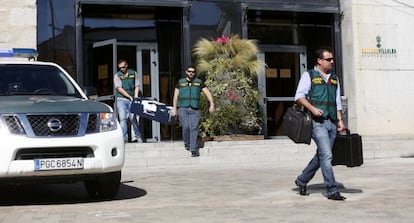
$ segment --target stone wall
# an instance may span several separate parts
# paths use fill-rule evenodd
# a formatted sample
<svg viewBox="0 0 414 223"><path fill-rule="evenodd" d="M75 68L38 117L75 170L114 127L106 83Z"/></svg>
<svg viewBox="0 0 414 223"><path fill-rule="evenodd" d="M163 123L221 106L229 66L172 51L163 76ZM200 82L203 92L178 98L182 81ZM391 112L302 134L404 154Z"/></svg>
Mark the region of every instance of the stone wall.
<svg viewBox="0 0 414 223"><path fill-rule="evenodd" d="M412 41L414 22L414 3L410 0L395 1L391 0L342 0L341 5L343 14L342 27L342 35L344 78L344 92L348 100L348 120L350 129L363 135L404 136L410 138L414 137L414 116L410 114L414 107L412 98L414 95L414 65L413 61L414 55L414 45Z"/></svg>
<svg viewBox="0 0 414 223"><path fill-rule="evenodd" d="M27 48L36 48L37 46L36 40L37 40L36 34L37 16L36 4L36 0L0 0L0 6L1 4L0 13L0 48L22 47Z"/></svg>

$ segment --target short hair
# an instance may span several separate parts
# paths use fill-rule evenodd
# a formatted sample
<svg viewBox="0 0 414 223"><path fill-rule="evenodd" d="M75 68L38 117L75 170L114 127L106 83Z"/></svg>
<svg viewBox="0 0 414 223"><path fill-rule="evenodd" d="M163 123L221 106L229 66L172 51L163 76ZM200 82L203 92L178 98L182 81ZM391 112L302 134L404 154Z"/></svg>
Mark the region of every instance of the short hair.
<svg viewBox="0 0 414 223"><path fill-rule="evenodd" d="M321 47L316 50L315 51L315 64L317 64L317 60L319 59L323 59L323 53L326 52L333 53L333 51L331 47Z"/></svg>
<svg viewBox="0 0 414 223"><path fill-rule="evenodd" d="M117 64L123 63L123 62L127 63L128 62L124 59L119 59Z"/></svg>
<svg viewBox="0 0 414 223"><path fill-rule="evenodd" d="M193 65L191 64L187 66L186 69L187 70L190 68L194 69L196 72L196 67Z"/></svg>

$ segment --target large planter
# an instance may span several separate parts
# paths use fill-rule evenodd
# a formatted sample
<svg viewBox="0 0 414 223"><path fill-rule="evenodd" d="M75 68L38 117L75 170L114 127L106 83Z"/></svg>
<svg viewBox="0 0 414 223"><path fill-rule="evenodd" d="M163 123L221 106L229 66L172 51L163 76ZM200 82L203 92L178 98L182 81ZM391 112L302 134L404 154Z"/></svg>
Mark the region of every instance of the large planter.
<svg viewBox="0 0 414 223"><path fill-rule="evenodd" d="M251 134L256 135L261 133L262 118L258 106L259 95L257 87L257 76L264 63L257 59L258 48L254 40L240 39L237 35L230 38L226 37L221 37L214 40L201 39L196 44L193 52L197 62L197 69L201 76L205 79L205 83L212 93L215 101L216 112L209 114L207 109L209 106L206 98L202 96L202 115L200 121L200 135L203 137L209 136L210 137L221 135L244 134Z"/></svg>

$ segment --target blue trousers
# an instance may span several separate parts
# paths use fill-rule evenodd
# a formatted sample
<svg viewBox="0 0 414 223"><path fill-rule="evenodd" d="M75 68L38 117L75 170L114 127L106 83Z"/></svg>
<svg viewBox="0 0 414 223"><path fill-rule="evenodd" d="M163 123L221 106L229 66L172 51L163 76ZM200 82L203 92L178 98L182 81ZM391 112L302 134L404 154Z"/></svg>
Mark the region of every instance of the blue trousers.
<svg viewBox="0 0 414 223"><path fill-rule="evenodd" d="M117 98L117 106L119 119L123 134L124 140L125 141L129 140L128 139L128 129L127 122L128 118L130 119L136 137L140 139L141 135L138 122L135 116L135 114L130 112L131 105L131 101L127 99L123 98Z"/></svg>
<svg viewBox="0 0 414 223"><path fill-rule="evenodd" d="M324 120L323 122L319 122L313 121L312 137L317 146L317 152L308 164L303 171L297 178L300 184L305 185L313 178L316 172L320 166L322 173L323 177L327 190L327 194L328 196L338 191L331 162L332 160L332 148L336 137L337 131L337 125L330 120Z"/></svg>
<svg viewBox="0 0 414 223"><path fill-rule="evenodd" d="M178 108L178 117L180 122L182 126L182 133L184 144L186 148L190 148L190 151L197 151L198 149L198 144L197 140L198 136L198 128L200 116L200 111L196 109L192 109L191 107L186 107L184 108Z"/></svg>

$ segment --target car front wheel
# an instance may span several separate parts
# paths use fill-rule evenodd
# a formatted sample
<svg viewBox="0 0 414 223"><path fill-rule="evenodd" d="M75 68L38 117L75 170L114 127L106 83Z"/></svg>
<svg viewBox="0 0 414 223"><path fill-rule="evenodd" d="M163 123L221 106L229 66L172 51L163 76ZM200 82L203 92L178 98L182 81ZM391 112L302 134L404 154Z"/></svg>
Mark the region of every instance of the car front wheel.
<svg viewBox="0 0 414 223"><path fill-rule="evenodd" d="M121 177L121 171L116 172L106 173L89 180L86 180L84 183L87 191L90 197L94 198L103 199L110 199L114 198L117 194L119 190Z"/></svg>

